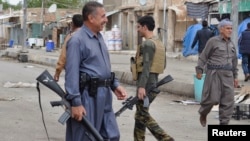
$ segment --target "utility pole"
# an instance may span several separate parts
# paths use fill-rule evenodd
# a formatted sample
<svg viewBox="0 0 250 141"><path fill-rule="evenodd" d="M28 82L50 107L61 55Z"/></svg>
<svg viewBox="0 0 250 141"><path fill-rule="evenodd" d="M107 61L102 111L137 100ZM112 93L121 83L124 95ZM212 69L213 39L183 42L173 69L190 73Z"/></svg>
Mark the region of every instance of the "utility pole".
<svg viewBox="0 0 250 141"><path fill-rule="evenodd" d="M26 37L27 33L26 32L26 28L27 14L27 2L26 1L28 0L23 0L23 41L22 52L28 53L26 52L28 52L26 46Z"/></svg>
<svg viewBox="0 0 250 141"><path fill-rule="evenodd" d="M163 13L164 11L163 16L163 30L164 28L163 35L163 39L162 40L165 47L166 47L165 39L166 37L167 32L166 31L167 28L166 23L166 14L167 2L168 1L164 0L164 4Z"/></svg>
<svg viewBox="0 0 250 141"><path fill-rule="evenodd" d="M43 29L44 16L43 16L45 13L44 4L44 0L42 0L42 4L41 13L41 21L42 27ZM42 32L42 29L41 30Z"/></svg>
<svg viewBox="0 0 250 141"><path fill-rule="evenodd" d="M26 34L27 36L26 29L27 14L26 12L27 8L27 4L26 0L23 0L23 45L19 55L18 56L18 60L21 62L28 62L28 57L27 53L28 53L26 42Z"/></svg>
<svg viewBox="0 0 250 141"><path fill-rule="evenodd" d="M236 46L237 54L238 52L237 44L238 42L238 14L239 16L238 11L239 13L238 8L238 6L239 0L231 0L232 7L231 8L231 18L233 25L232 40L233 42Z"/></svg>

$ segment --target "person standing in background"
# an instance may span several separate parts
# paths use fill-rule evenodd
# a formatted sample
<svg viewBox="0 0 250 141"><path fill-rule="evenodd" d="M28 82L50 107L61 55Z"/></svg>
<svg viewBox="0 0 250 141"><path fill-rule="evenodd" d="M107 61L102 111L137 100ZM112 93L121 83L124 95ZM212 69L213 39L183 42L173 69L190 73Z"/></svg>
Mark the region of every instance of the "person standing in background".
<svg viewBox="0 0 250 141"><path fill-rule="evenodd" d="M54 79L55 81L59 81L60 74L64 68L65 67L66 59L66 49L67 43L68 41L71 37L83 24L83 19L81 14L75 14L74 16L73 14L72 20L70 32L71 33L67 34L64 40L64 43L63 43L61 52L59 57L58 60L56 67L56 70L54 75Z"/></svg>
<svg viewBox="0 0 250 141"><path fill-rule="evenodd" d="M214 36L214 33L208 28L208 24L207 21L203 20L205 21L202 21L202 29L198 30L196 33L195 37L191 46L192 50L194 48L197 42L198 42L198 50L199 56L203 50L204 49L207 42L210 38Z"/></svg>
<svg viewBox="0 0 250 141"><path fill-rule="evenodd" d="M239 52L242 56L242 66L243 72L245 76L245 77L244 81L248 81L250 78L250 64L249 66L250 60L250 23L247 24L247 29L244 31L242 33L239 39Z"/></svg>
<svg viewBox="0 0 250 141"><path fill-rule="evenodd" d="M205 65L207 69L206 71L206 75L203 88L202 95L199 112L200 116L200 122L203 127L205 127L207 122L206 118L209 113L214 105L219 105L219 125L228 125L232 116L234 109L234 94L235 96L234 90L238 85L238 67L237 69L238 61L235 46L231 40L232 28L232 22L227 19L224 19L219 23L218 28L220 32L219 36L212 37L207 43L205 48L200 55L198 61L196 68L196 78L201 80Z"/></svg>

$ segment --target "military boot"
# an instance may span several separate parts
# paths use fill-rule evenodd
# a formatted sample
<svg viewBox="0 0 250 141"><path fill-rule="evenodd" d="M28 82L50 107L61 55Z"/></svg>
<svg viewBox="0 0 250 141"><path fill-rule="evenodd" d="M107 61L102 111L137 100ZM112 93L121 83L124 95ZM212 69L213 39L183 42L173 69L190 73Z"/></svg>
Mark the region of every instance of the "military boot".
<svg viewBox="0 0 250 141"><path fill-rule="evenodd" d="M245 77L244 81L247 82L250 77L249 73L247 73L246 75L245 73Z"/></svg>

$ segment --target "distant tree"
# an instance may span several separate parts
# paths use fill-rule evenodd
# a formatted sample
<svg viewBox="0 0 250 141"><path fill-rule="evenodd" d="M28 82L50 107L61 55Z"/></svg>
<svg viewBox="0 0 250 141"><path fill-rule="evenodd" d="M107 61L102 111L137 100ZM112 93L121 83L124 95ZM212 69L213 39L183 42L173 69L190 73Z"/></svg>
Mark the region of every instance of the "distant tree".
<svg viewBox="0 0 250 141"><path fill-rule="evenodd" d="M26 3L27 1L27 6L28 8L32 8L41 7L42 5L42 0L27 0Z"/></svg>
<svg viewBox="0 0 250 141"><path fill-rule="evenodd" d="M22 2L21 1L16 5L12 5L12 6L14 10L18 10L22 9Z"/></svg>
<svg viewBox="0 0 250 141"><path fill-rule="evenodd" d="M45 8L49 8L49 6L53 4L57 4L57 8L69 8L73 9L82 8L83 4L87 2L88 1L90 0L26 0L27 4L27 7L30 8L35 8L40 7L38 8L42 7L42 1L44 1L44 6ZM0 0L0 4L3 4L3 10L7 10L5 9L11 8L15 10L19 10L22 9L23 2L22 4L21 0L17 5L13 5L9 4L8 0L5 1L1 0Z"/></svg>
<svg viewBox="0 0 250 141"><path fill-rule="evenodd" d="M82 0L51 0L51 2L55 2L53 3L57 4L58 8L80 8L82 5Z"/></svg>
<svg viewBox="0 0 250 141"><path fill-rule="evenodd" d="M6 0L4 2L1 0L0 0L0 4L3 4L3 10L5 10L9 8L11 8L15 10L17 10L21 9L22 5L22 4L20 1L19 4L15 5L9 4L9 2L10 1Z"/></svg>
<svg viewBox="0 0 250 141"><path fill-rule="evenodd" d="M53 4L57 4L57 7L60 8L79 8L79 6L82 6L82 2L83 0L27 0L27 7L30 8L41 7L42 5L42 1L44 1L44 7L47 8L51 5ZM85 1L87 0L84 0Z"/></svg>
<svg viewBox="0 0 250 141"><path fill-rule="evenodd" d="M9 4L8 3L4 1L4 2L1 0L0 0L0 4L4 5L3 6L3 10L5 10L9 8Z"/></svg>

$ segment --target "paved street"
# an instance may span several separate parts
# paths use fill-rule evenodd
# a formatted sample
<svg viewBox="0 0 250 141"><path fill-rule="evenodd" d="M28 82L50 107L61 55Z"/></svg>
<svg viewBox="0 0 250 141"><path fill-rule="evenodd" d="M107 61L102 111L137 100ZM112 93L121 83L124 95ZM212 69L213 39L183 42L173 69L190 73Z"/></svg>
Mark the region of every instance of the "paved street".
<svg viewBox="0 0 250 141"><path fill-rule="evenodd" d="M155 27L156 31L166 48L166 55L167 61L166 68L163 73L159 75L159 81L166 76L171 75L174 80L159 87L161 92L150 106L150 112L154 118L167 133L177 141L208 141L208 127L203 127L200 125L198 112L200 101L196 99L196 95L202 96L203 81L198 81L200 85L197 89L198 84L195 77L195 66L197 65L198 55L193 55L196 51L197 47L191 49L190 46L196 32L200 27L201 19L207 21L212 30L218 33L222 31L229 22L220 22L224 19L230 19L232 22L232 35L231 40L236 44L242 32L250 21L250 0L239 1L233 0L157 0L153 1L141 0L95 0L103 4L106 14L99 18L100 6L95 11L95 7L85 9L92 14L94 9L94 22L90 21L91 24L86 24L90 31L97 31L95 27L100 20L104 26L104 19L108 20L102 32L110 57L112 70L122 86L124 86L130 96L134 96L136 92L135 80L133 82L130 64L130 57L135 56L137 45L143 41L138 32L138 19L144 15L151 15L155 20ZM84 5L88 0L73 1L65 0L32 0L5 0L1 1L0 52L0 141L65 141L65 135L66 125L61 125L58 120L65 110L64 107L52 107L50 102L62 100L59 96L49 88L40 83L38 83L36 79L44 70L48 70L53 77L56 65L66 36L72 29L72 16L77 13L81 14ZM120 141L133 141L134 120L135 106L134 109L124 111L117 119L121 135ZM235 88L235 94L239 93L244 86L250 86L250 81L244 82L244 75L241 64L241 59L238 59L238 71L239 88ZM219 121L218 116L218 107L216 105L207 117L207 125L218 125ZM250 118L237 120L232 117L229 125L250 125ZM117 100L114 94L113 101L113 105L114 112L118 111L124 101ZM157 141L147 128L145 141ZM59 85L64 89L65 79L65 72L63 71L60 77ZM243 129L235 134L230 128L230 134L244 135ZM225 130L218 133L221 135L229 133ZM244 108L249 110L246 114L248 116L250 112L250 107ZM236 136L233 140L243 141ZM17 4L13 4L14 1L21 1ZM200 93L195 93L199 87ZM237 45L235 52L239 52ZM92 64L95 65L106 65L104 64ZM39 94L38 84L41 92ZM103 13L102 6L100 11Z"/></svg>
<svg viewBox="0 0 250 141"><path fill-rule="evenodd" d="M36 77L42 73L46 68L52 75L55 69L52 67L29 63L21 63L12 60L8 61L1 57L0 65L1 63L0 76L1 80L0 102L0 115L1 119L0 124L0 132L1 140L6 141L26 141L30 140L35 141L47 141L46 136L42 121L41 114L38 102L38 94L36 89L33 85L29 88L9 88L3 87L6 82L25 82L35 84L36 82ZM193 98L166 93L162 91L152 104L150 110L153 117L157 120L161 127L165 130L178 141L203 141L207 140L207 128L200 127L199 118L197 111L200 105L186 105L174 102L176 100L193 100ZM60 141L64 140L65 126L64 126L57 122L58 119L63 112L63 109L59 107L52 108L49 103L50 101L59 100L59 97L52 91L41 84L40 83L42 105L47 128L51 141ZM133 141L133 126L134 122L133 118L135 109L125 111L121 116L117 118L121 133L121 141ZM217 112L215 111L208 115L208 124L218 124ZM250 120L236 120L232 119L231 124L250 124ZM133 95L135 91L135 87L131 85L122 84L128 90L129 95ZM119 101L114 98L114 111L117 111L122 105L122 101ZM151 133L147 129L146 141L153 141L155 140ZM58 83L63 87L63 75Z"/></svg>
<svg viewBox="0 0 250 141"><path fill-rule="evenodd" d="M194 97L194 78L195 68L197 61L197 55L189 56L184 58L179 51L179 53L167 52L167 66L163 74L160 75L160 79L161 78L167 75L170 75L175 79L167 85L160 87L161 90L167 92L175 94L182 96ZM135 55L135 50L124 50L122 51L110 51L110 57L112 65L112 70L116 73L118 78L122 82L126 84L134 84L130 70L130 57ZM55 67L58 57L60 53L60 50L55 50L51 52L46 52L45 47L37 49L28 49L28 54L27 52L29 62L33 62L33 63L45 65ZM17 59L19 52L22 49L19 47L12 48L8 48L5 50L0 50L0 56L6 56ZM239 81L240 85L250 85L250 83L242 81L244 78L242 69L240 65L242 60L239 60ZM63 75L62 73L62 77L64 77Z"/></svg>

